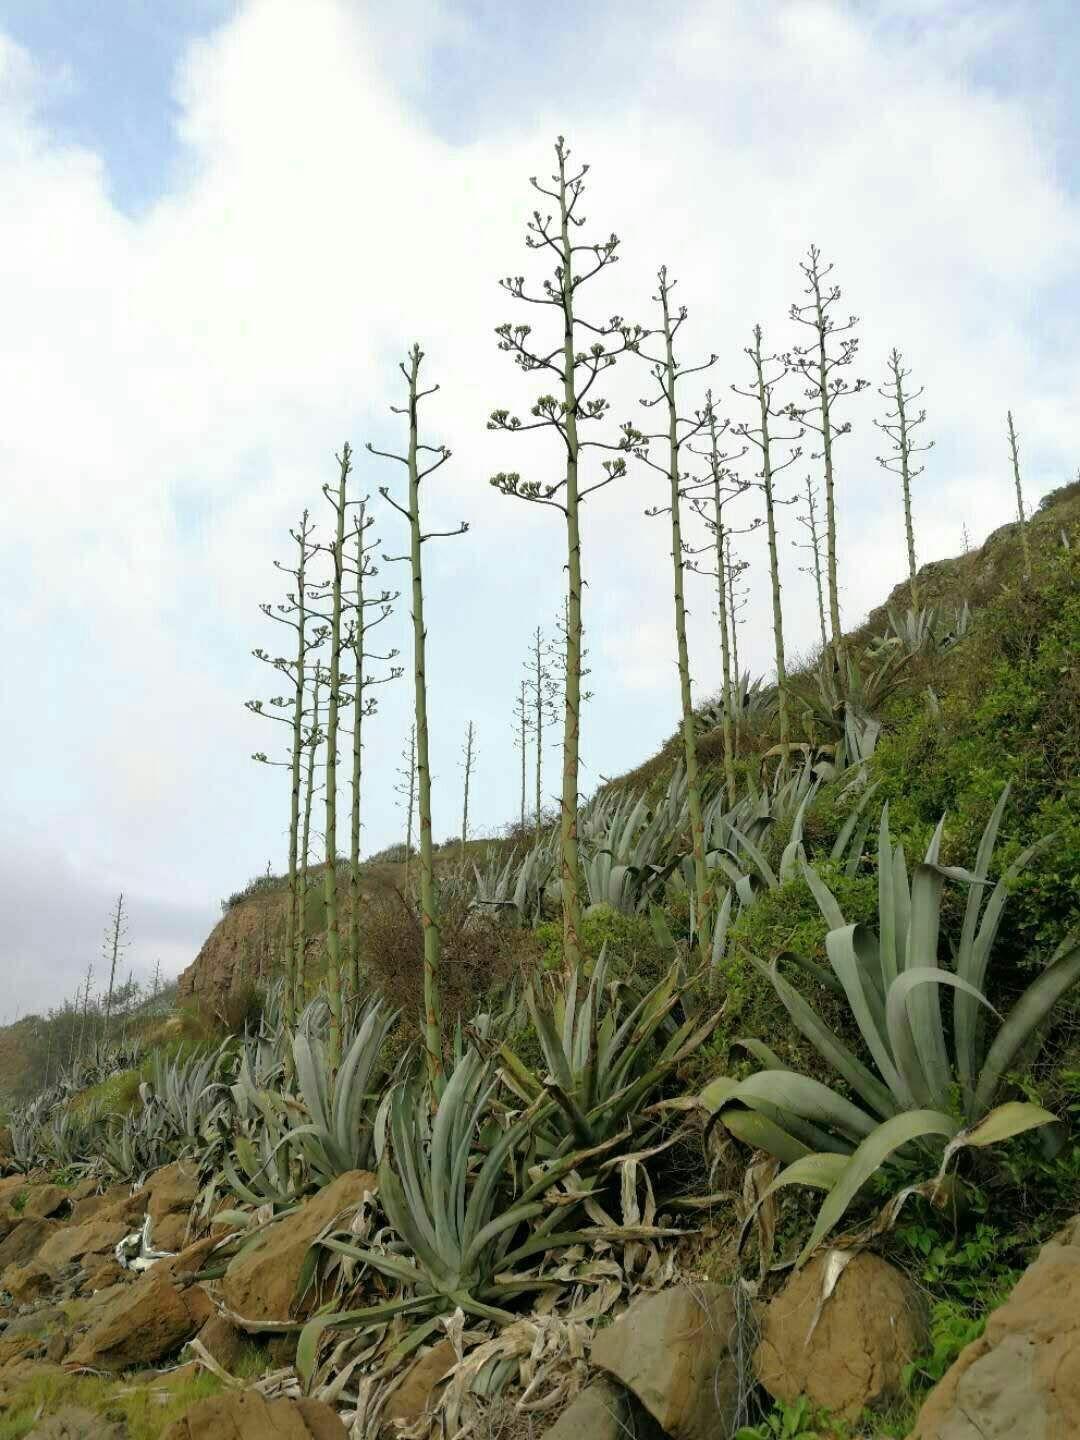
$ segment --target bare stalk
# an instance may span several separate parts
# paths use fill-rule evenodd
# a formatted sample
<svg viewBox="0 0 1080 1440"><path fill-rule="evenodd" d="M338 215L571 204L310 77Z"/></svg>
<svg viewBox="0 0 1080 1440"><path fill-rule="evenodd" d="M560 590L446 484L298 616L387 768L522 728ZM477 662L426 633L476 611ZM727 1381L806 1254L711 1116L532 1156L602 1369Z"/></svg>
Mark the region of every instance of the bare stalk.
<svg viewBox="0 0 1080 1440"><path fill-rule="evenodd" d="M613 234L603 243L574 243L571 236L586 222L577 214L588 166L568 174L569 151L561 135L555 144L556 168L550 189L531 177L532 186L556 206L556 215L535 211L528 225L527 248L552 252L553 273L543 281L540 293L526 293L524 276L507 277L500 283L517 300L559 311L561 340L549 349L530 348L531 325L499 326L499 344L525 372L543 371L553 376L561 388L561 398L545 393L531 409L532 421L525 423L505 409L493 411L488 428L513 432L544 428L555 432L566 464L562 480L552 484L523 481L518 473L499 473L491 481L502 493L561 512L566 530L567 609L563 752L560 827L564 965L571 971L581 963L581 907L578 845L582 631L581 503L591 494L625 474L625 458L602 461L603 477L582 485L580 471L582 452L589 447L611 450L625 449L624 445L580 438L580 427L604 419L609 405L603 398L589 398L598 377L626 350L635 348L641 330L626 327L617 315L599 326L586 322L578 315L577 296L581 287L617 260L618 238Z"/></svg>
<svg viewBox="0 0 1080 1440"><path fill-rule="evenodd" d="M913 413L910 407L923 393L923 388L913 392L905 392L904 382L912 371L903 367L901 353L895 348L890 352L888 363L890 377L885 388L880 388L878 393L896 407L875 423L891 439L893 454L878 458L880 466L901 478L911 603L917 607L917 571L911 499L911 482L925 467L912 468L911 459L914 454L932 449L933 441L921 446L915 443L913 432L927 419L925 407Z"/></svg>
<svg viewBox="0 0 1080 1440"><path fill-rule="evenodd" d="M1024 578L1029 580L1032 573L1031 555L1022 488L1018 446L1019 437L1016 433L1011 409L1007 414L1009 447L1015 486L1017 508L1024 563Z"/></svg>
<svg viewBox="0 0 1080 1440"><path fill-rule="evenodd" d="M449 460L451 451L445 446L432 446L419 442L418 404L439 388L419 389L419 373L424 354L417 343L413 345L406 364L399 366L408 384L408 402L405 408L392 407L395 413L407 413L409 432L406 456L368 449L404 464L408 474L408 500L404 507L391 497L388 487L380 487L380 493L408 521L410 534L409 556L384 557L409 560L412 580L416 754L420 834L420 894L424 949L425 1047L429 1077L434 1089L441 1089L444 1072L440 979L441 940L438 901L434 880L426 668L426 632L424 618L422 571L422 545L436 536L464 534L469 527L464 522L452 532L423 532L421 520L420 487L425 479ZM428 464L426 456L435 456Z"/></svg>
<svg viewBox="0 0 1080 1440"><path fill-rule="evenodd" d="M760 453L762 466L753 482L764 496L770 563L775 661L777 676L781 765L787 769L790 737L782 606L775 515L776 505L791 501L779 499L775 492L775 477L801 455L801 447L795 446L787 460L778 465L773 459L772 446L777 443L789 443L802 437L803 429L792 435L773 435L770 430L770 419L797 416L790 407L777 411L773 406L774 387L791 371L786 361L777 356L762 356L762 328L758 325L753 329L754 344L745 350L754 367L753 389L744 390L732 384L733 391L757 402L758 422L756 426L741 421L734 432L756 446ZM777 367L771 374L770 367Z"/></svg>

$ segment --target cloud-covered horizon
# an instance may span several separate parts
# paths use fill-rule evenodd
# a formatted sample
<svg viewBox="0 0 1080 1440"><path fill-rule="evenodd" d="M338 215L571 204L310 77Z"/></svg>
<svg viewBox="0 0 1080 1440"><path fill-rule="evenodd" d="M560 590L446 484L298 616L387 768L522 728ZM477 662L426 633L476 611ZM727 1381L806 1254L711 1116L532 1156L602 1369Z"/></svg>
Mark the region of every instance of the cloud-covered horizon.
<svg viewBox="0 0 1080 1440"><path fill-rule="evenodd" d="M1003 413L1017 414L1029 505L1076 472L1080 230L1067 56L1078 51L1077 24L1054 25L1053 5L774 0L764 4L567 7L533 29L514 8L412 2L389 20L361 0L246 0L176 39L171 88L153 122L170 137L155 191L127 204L110 179L123 162L120 131L95 127L94 93L60 125L57 69L0 28L0 173L4 186L3 346L4 598L9 651L3 727L9 766L0 865L14 1012L72 994L119 889L140 898L131 928L136 966L188 963L226 894L284 855L285 785L247 758L275 739L241 708L246 697L273 694L250 649L275 644L256 606L277 597L289 526L332 474L344 438L358 451L357 494L399 483L393 469L364 455L365 440L395 448L396 362L416 337L441 388L425 411L429 437L455 451L427 499L434 528L470 521L468 537L431 546L426 556L437 836L460 831L460 745L468 719L477 724L480 757L470 807L478 831L512 819L518 800L510 711L529 631L552 623L561 598L561 537L554 519L496 497L486 477L503 468L541 476L558 461L552 449L485 431L492 407L527 408L534 390L494 347L493 326L522 316L494 283L501 274L538 273L521 235L559 131L589 163L588 234L622 236L623 262L595 285L590 311L650 321L657 264L667 263L690 310L685 353L720 356L710 380L736 420L751 325L762 322L770 350L791 348L790 302L802 298L798 258L819 243L860 325L859 373L873 386L846 409L855 427L837 451L844 617L853 624L905 573L898 495L876 462L886 354L897 344L924 387L932 450L915 496L919 561L944 557L1012 517ZM590 502L583 536L591 700L584 718L585 788L636 763L672 732L677 708L667 534L641 512L656 499L656 482L640 472ZM394 784L409 703L405 682L387 688L368 733L365 849L376 850L399 836ZM771 670L767 577L759 541L747 544L752 592L740 649L756 672ZM815 605L787 535L782 556L789 648L807 650L816 636ZM709 590L693 588L690 643L698 695L715 690L719 666ZM634 418L649 377L623 366L610 386L614 419ZM379 512L384 547L399 553L398 517ZM399 606L392 641L408 653L407 616ZM101 32L123 46L123 6ZM1056 63L1038 69L1039 36Z"/></svg>

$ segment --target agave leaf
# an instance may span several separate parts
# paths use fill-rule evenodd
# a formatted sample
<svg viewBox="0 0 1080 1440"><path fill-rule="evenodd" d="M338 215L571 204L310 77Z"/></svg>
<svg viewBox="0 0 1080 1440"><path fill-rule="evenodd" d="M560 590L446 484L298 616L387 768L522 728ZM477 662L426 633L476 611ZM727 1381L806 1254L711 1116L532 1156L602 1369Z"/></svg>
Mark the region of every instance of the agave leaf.
<svg viewBox="0 0 1080 1440"><path fill-rule="evenodd" d="M785 953L766 968L755 962L768 976L778 995L799 1031L867 1104L885 1119L895 1113L897 1106L890 1090L868 1069L839 1037L821 1021L813 1008L797 990L786 981L779 971L779 961L790 957Z"/></svg>
<svg viewBox="0 0 1080 1440"><path fill-rule="evenodd" d="M720 1110L718 1118L727 1130L753 1151L762 1150L788 1164L810 1153L809 1147L766 1115L758 1111L744 1109L734 1106L728 1111Z"/></svg>
<svg viewBox="0 0 1080 1440"><path fill-rule="evenodd" d="M848 925L838 929L830 930L826 938L826 949L834 969L844 988L854 1018L879 1072L892 1093L909 1104L913 1101L890 1053L885 1028L884 1005L874 981L873 971L875 960L879 966L873 934L860 925Z"/></svg>
<svg viewBox="0 0 1080 1440"><path fill-rule="evenodd" d="M944 1113L927 1109L909 1111L883 1122L866 1137L851 1156L843 1172L835 1181L821 1208L811 1235L796 1261L796 1269L801 1267L825 1237L841 1219L860 1189L894 1152L914 1140L932 1136L944 1136L946 1140L952 1139L959 1129L958 1122Z"/></svg>
<svg viewBox="0 0 1080 1440"><path fill-rule="evenodd" d="M807 862L801 866L803 875L826 922L831 929L841 929L847 924L835 898L815 870Z"/></svg>
<svg viewBox="0 0 1080 1440"><path fill-rule="evenodd" d="M1018 1052L1047 1017L1059 999L1080 977L1080 936L1066 937L1048 967L1023 993L1005 1020L987 1054L975 1092L975 1112L980 1115L989 1108L1003 1077Z"/></svg>
<svg viewBox="0 0 1080 1440"><path fill-rule="evenodd" d="M942 1177L954 1153L965 1147L986 1148L1038 1127L1058 1123L1058 1117L1037 1104L1014 1101L1005 1103L992 1110L974 1125L958 1132L947 1145L941 1167Z"/></svg>
<svg viewBox="0 0 1080 1440"><path fill-rule="evenodd" d="M905 970L891 984L886 1003L886 1023L892 1054L910 1092L918 1104L943 1108L948 1103L950 1084L935 1092L932 1077L921 1067L918 1046L913 1032L912 993L926 985L944 985L970 995L997 1015L989 1001L964 979L935 966L916 966Z"/></svg>

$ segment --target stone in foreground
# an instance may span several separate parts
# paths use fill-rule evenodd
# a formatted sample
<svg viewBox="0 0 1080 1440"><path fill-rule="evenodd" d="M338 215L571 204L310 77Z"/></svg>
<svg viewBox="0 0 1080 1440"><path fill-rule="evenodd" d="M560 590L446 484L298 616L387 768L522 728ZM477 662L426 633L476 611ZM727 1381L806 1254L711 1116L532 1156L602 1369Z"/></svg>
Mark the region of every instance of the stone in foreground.
<svg viewBox="0 0 1080 1440"><path fill-rule="evenodd" d="M989 1316L984 1335L967 1346L925 1402L911 1440L1074 1440L1080 1433L1080 1228L1075 1224L1041 1249L1040 1255L1021 1278L1007 1302Z"/></svg>
<svg viewBox="0 0 1080 1440"><path fill-rule="evenodd" d="M738 1317L731 1288L710 1282L692 1286L680 1286L637 1299L622 1316L595 1336L591 1354L593 1364L607 1372L635 1395L671 1440L714 1440L730 1431L740 1391L737 1355Z"/></svg>
<svg viewBox="0 0 1080 1440"><path fill-rule="evenodd" d="M347 1433L343 1423L330 1407L318 1401L280 1399L268 1403L256 1390L212 1397L197 1403L183 1416L165 1431L162 1440L347 1440Z"/></svg>
<svg viewBox="0 0 1080 1440"><path fill-rule="evenodd" d="M773 1398L790 1403L802 1395L839 1417L854 1421L864 1409L884 1406L902 1397L902 1369L926 1344L925 1310L917 1289L901 1272L873 1253L826 1251L793 1276L766 1310L761 1342L755 1354L756 1377ZM827 1280L835 1281L827 1298L823 1298Z"/></svg>

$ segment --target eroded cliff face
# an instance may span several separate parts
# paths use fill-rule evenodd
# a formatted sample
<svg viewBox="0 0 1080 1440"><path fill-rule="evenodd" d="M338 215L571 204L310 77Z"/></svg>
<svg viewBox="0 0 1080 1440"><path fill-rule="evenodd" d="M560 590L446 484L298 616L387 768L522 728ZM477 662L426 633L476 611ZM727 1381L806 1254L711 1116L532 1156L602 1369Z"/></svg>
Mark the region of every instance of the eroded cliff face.
<svg viewBox="0 0 1080 1440"><path fill-rule="evenodd" d="M272 948L284 935L287 894L284 888L279 891L267 891L238 902L226 912L205 941L194 961L178 978L178 998L181 1004L195 999L200 1005L213 1008L231 992L270 973Z"/></svg>

